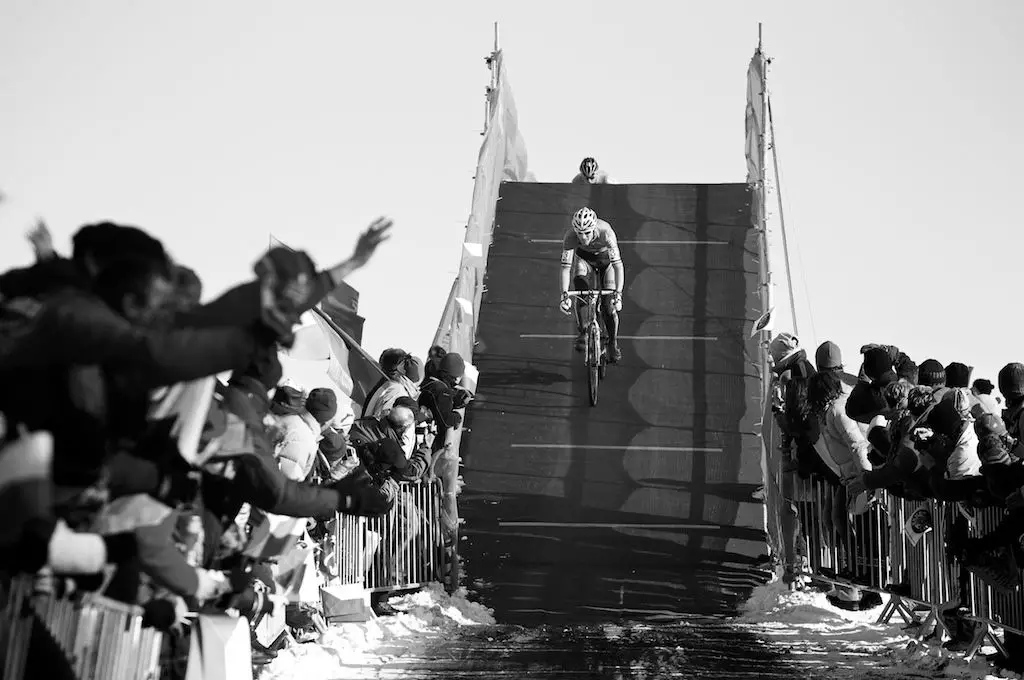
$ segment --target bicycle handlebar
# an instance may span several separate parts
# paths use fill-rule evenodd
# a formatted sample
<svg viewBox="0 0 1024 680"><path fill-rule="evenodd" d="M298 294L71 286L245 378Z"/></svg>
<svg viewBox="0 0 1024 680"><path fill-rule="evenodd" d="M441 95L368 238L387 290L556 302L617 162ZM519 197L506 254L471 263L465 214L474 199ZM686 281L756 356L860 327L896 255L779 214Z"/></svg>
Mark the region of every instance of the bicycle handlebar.
<svg viewBox="0 0 1024 680"><path fill-rule="evenodd" d="M599 295L604 296L618 294L618 290L606 289L598 289L594 290L570 291L566 292L569 297L579 297Z"/></svg>

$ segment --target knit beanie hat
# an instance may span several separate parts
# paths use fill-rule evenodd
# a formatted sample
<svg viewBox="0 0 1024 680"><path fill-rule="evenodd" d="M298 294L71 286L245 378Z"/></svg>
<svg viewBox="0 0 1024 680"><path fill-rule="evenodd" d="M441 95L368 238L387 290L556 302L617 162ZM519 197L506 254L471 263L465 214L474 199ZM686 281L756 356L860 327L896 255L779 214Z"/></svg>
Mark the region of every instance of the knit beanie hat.
<svg viewBox="0 0 1024 680"><path fill-rule="evenodd" d="M772 359L775 364L779 363L799 349L799 339L790 333L782 332L775 336L769 345L769 352Z"/></svg>
<svg viewBox="0 0 1024 680"><path fill-rule="evenodd" d="M322 425L332 420L337 413L338 407L337 397L333 390L326 388L317 388L312 390L305 403L306 410Z"/></svg>
<svg viewBox="0 0 1024 680"><path fill-rule="evenodd" d="M839 347L833 341L826 341L817 348L815 355L815 363L818 371L833 370L840 370L843 368L841 352Z"/></svg>
<svg viewBox="0 0 1024 680"><path fill-rule="evenodd" d="M447 353L441 360L439 370L446 373L457 381L462 378L465 372L465 360L457 353Z"/></svg>
<svg viewBox="0 0 1024 680"><path fill-rule="evenodd" d="M946 386L953 388L968 388L970 381L970 376L974 368L958 362L953 362L945 367L946 379Z"/></svg>
<svg viewBox="0 0 1024 680"><path fill-rule="evenodd" d="M271 410L276 416L293 415L299 413L303 408L305 403L302 392L293 386L288 385L278 386L275 392L271 406Z"/></svg>
<svg viewBox="0 0 1024 680"><path fill-rule="evenodd" d="M926 359L919 367L919 384L923 386L932 387L946 386L946 373L944 368L941 363L934 359Z"/></svg>
<svg viewBox="0 0 1024 680"><path fill-rule="evenodd" d="M997 379L999 389L1003 396L1008 400L1024 397L1024 364L1014 362L1006 365L1000 370Z"/></svg>
<svg viewBox="0 0 1024 680"><path fill-rule="evenodd" d="M888 372L893 372L892 362L888 354L884 349L878 348L873 348L866 351L864 355L864 372L867 377L873 381L879 381L883 375Z"/></svg>

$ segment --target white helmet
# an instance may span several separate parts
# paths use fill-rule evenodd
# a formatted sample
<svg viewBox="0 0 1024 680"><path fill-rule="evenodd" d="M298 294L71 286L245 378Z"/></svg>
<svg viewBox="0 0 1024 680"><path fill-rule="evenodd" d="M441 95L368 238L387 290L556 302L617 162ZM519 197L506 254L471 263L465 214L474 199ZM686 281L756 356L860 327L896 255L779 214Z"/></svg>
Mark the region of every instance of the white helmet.
<svg viewBox="0 0 1024 680"><path fill-rule="evenodd" d="M597 223L597 216L595 212L588 207L583 207L576 212L572 219L572 226L575 232L579 234L587 234L595 228Z"/></svg>

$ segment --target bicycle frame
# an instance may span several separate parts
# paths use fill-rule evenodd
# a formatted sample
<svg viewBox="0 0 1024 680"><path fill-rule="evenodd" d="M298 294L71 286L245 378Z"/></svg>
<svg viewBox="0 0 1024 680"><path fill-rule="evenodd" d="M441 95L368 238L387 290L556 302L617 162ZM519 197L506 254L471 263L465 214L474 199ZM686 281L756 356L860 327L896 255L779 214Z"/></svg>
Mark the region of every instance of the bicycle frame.
<svg viewBox="0 0 1024 680"><path fill-rule="evenodd" d="M590 400L591 406L596 406L598 399L597 391L599 382L604 376L605 364L605 352L602 339L601 320L597 307L597 302L601 297L618 294L616 290L602 289L590 289L592 290L570 291L568 296L585 299L590 316L585 329L586 342L585 363L588 369Z"/></svg>
<svg viewBox="0 0 1024 680"><path fill-rule="evenodd" d="M576 290L567 292L569 297L581 298L585 300L590 317L588 321L585 325L588 330L591 325L596 325L598 328L598 339L600 339L601 332L600 323L600 317L597 308L598 298L615 295L618 291L610 289L592 289L590 290Z"/></svg>

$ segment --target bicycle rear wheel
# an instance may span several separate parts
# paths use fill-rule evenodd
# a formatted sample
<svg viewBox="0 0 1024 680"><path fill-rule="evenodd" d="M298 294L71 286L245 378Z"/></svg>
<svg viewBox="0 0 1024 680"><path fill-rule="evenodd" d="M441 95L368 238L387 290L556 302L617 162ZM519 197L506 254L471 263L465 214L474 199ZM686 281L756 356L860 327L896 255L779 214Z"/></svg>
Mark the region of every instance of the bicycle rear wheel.
<svg viewBox="0 0 1024 680"><path fill-rule="evenodd" d="M592 322L589 327L587 340L588 348L587 356L588 360L588 376L590 403L591 406L596 406L598 402L598 388L601 376L600 332L596 322Z"/></svg>

